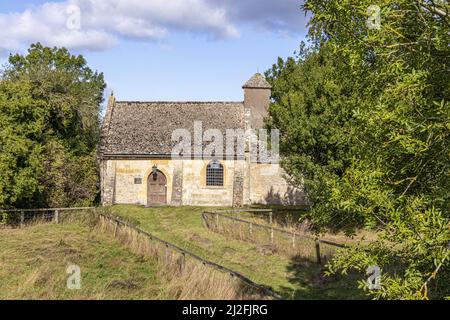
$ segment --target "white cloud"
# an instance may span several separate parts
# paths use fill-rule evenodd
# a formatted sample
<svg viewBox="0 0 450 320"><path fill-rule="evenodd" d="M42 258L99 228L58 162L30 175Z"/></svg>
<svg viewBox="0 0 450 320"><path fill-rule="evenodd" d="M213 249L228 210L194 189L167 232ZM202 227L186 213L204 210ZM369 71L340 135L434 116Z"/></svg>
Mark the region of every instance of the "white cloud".
<svg viewBox="0 0 450 320"><path fill-rule="evenodd" d="M261 0L257 1L217 0L68 0L61 2L49 2L18 13L0 13L0 50L18 50L32 43L37 41L50 46L63 46L70 48L96 50L106 49L117 44L121 38L136 39L142 41L157 41L163 39L172 31L180 31L203 34L212 38L230 38L239 36L237 25L244 22L268 27L272 26L289 29L295 17L301 16L298 0ZM298 13L291 13L296 9ZM74 9L79 8L79 13Z"/></svg>
<svg viewBox="0 0 450 320"><path fill-rule="evenodd" d="M298 34L306 30L305 26L307 19L301 9L301 5L303 4L304 0L216 0L216 3L227 7L228 16L231 21L250 24L267 31Z"/></svg>

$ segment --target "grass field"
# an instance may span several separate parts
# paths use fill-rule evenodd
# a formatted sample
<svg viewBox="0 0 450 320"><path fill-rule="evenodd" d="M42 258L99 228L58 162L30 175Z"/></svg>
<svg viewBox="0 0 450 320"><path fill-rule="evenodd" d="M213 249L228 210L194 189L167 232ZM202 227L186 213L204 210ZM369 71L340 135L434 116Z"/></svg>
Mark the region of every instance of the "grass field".
<svg viewBox="0 0 450 320"><path fill-rule="evenodd" d="M336 276L331 278L323 277L323 270L317 264L283 256L276 253L268 253L256 244L231 239L223 235L215 233L205 228L202 224L200 214L206 208L196 207L173 207L149 208L127 205L119 205L107 209L112 213L123 217L155 235L189 250L204 258L231 268L242 273L258 283L270 286L286 298L295 299L349 299L364 298L362 291L357 288L353 278ZM352 277L361 277L364 275L353 275Z"/></svg>
<svg viewBox="0 0 450 320"><path fill-rule="evenodd" d="M90 230L86 225L72 223L63 225L49 224L39 224L21 229L0 229L0 299L162 299L171 298L165 291L165 284L157 274L157 266L153 261L142 256L134 254L110 236ZM81 268L81 290L67 290L66 282L69 275L66 271L67 265L76 264Z"/></svg>
<svg viewBox="0 0 450 320"><path fill-rule="evenodd" d="M77 218L62 224L39 223L20 229L0 228L0 299L136 299L219 298L228 296L217 292L214 283L222 278L220 275L204 278L209 270L194 272L204 277L193 277L189 275L167 277L164 267L151 257L145 257L132 251L109 233L102 233L99 228L90 227L85 223L76 222ZM178 245L206 259L228 267L241 273L258 283L269 286L287 299L347 299L364 298L362 291L356 288L355 277L363 278L363 275L327 278L323 276L323 267L299 258L290 258L280 253L265 250L264 246L231 238L211 231L202 225L201 212L206 208L194 207L172 207L150 208L129 205L106 207L105 211L118 215L161 238ZM65 268L73 263L81 267L82 285L81 290L69 290L66 286L68 275ZM187 289L183 287L197 288L197 293ZM200 287L206 287L205 291Z"/></svg>

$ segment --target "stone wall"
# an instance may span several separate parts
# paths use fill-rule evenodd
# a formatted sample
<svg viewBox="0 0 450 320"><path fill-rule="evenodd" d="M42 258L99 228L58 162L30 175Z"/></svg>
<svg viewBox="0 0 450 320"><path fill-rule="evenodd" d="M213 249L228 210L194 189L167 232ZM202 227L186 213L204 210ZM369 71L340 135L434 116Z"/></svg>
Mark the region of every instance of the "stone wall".
<svg viewBox="0 0 450 320"><path fill-rule="evenodd" d="M239 207L243 206L244 202L244 188L245 166L245 161L241 160L235 162L235 167L233 179L233 198L232 203L233 207Z"/></svg>
<svg viewBox="0 0 450 320"><path fill-rule="evenodd" d="M180 160L154 159L152 160L103 160L101 166L101 175L102 201L104 205L117 204L134 204L147 205L147 180L152 171L154 164L167 177L167 204L177 206L181 205L204 206L239 206L255 203L268 204L272 203L289 204L303 204L303 192L289 187L283 177L284 172L278 165L260 164L251 164L244 160L225 160L221 161L224 168L224 187L206 186L206 167L210 161L206 160Z"/></svg>
<svg viewBox="0 0 450 320"><path fill-rule="evenodd" d="M171 191L172 195L171 200L171 205L178 206L182 205L183 203L183 197L182 199L183 193L183 161L181 160L173 160L173 168L174 166L173 175L173 186ZM170 190L167 191L170 192Z"/></svg>
<svg viewBox="0 0 450 320"><path fill-rule="evenodd" d="M194 205L217 206L231 206L233 202L233 193L234 161L220 161L224 167L224 187L214 187L206 186L206 167L209 161L205 160L102 160L102 201L104 205L115 204L134 204L147 205L147 180L152 171L153 164L167 177L167 203L170 205ZM140 184L135 184L135 179L142 179Z"/></svg>
<svg viewBox="0 0 450 320"><path fill-rule="evenodd" d="M264 119L267 117L271 92L271 89L257 89L249 88L244 90L244 107L250 109L251 115L251 128L259 129L260 128L264 128Z"/></svg>
<svg viewBox="0 0 450 320"><path fill-rule="evenodd" d="M171 160L104 160L106 170L101 180L109 181L111 176L115 176L114 193L107 189L102 192L102 202L105 204L134 204L147 205L147 180L152 171L154 165L167 177L167 200L170 205L172 198L172 188L174 172L177 170L177 163ZM140 180L141 181L135 181L135 179Z"/></svg>
<svg viewBox="0 0 450 320"><path fill-rule="evenodd" d="M234 161L225 160L221 161L224 169L224 187L206 186L206 168L209 162L206 160L185 160L183 164L183 205L217 206L232 206L233 194Z"/></svg>
<svg viewBox="0 0 450 320"><path fill-rule="evenodd" d="M115 161L110 161L102 160L100 164L101 194L102 205L111 205L114 203L115 185Z"/></svg>
<svg viewBox="0 0 450 320"><path fill-rule="evenodd" d="M249 170L250 174L249 184L250 194L250 203L255 204L271 204L294 205L298 205L305 204L305 197L302 189L291 187L286 181L285 176L286 174L279 164L260 164L252 163Z"/></svg>

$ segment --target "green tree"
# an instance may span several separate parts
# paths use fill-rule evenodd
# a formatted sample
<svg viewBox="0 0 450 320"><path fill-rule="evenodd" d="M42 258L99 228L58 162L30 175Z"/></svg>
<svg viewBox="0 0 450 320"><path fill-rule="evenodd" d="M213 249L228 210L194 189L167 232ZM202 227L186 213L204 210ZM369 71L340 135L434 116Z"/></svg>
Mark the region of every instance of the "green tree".
<svg viewBox="0 0 450 320"><path fill-rule="evenodd" d="M317 226L344 228L349 234L362 226L375 226L382 229L379 240L367 246L358 246L341 252L329 265L329 272L345 272L352 267L364 271L369 266L378 264L383 270L382 289L368 292L376 298L395 299L441 298L449 295L450 189L450 89L449 66L450 56L449 3L435 1L387 0L379 1L381 24L377 29L366 23L370 18L372 1L366 0L340 1L306 0L304 8L312 13L309 35L320 51L297 63L288 62L268 73L273 77L275 102L271 109L274 126L282 127L287 142L296 143L287 154L286 169L299 181L303 173L312 205L311 216ZM332 61L327 69L313 61L326 52L330 52ZM290 124L286 119L292 110L300 114ZM339 125L335 124L328 113L335 115ZM327 87L328 82L336 84L334 89ZM333 137L323 144L324 137ZM315 71L305 68L309 63Z"/></svg>
<svg viewBox="0 0 450 320"><path fill-rule="evenodd" d="M99 136L99 114L105 86L103 74L92 71L82 56L71 55L66 49L48 48L38 43L31 46L26 55L11 55L1 78L0 93L1 151L0 166L3 170L0 177L0 207L64 206L94 203L98 193L98 175L96 163L96 148Z"/></svg>
<svg viewBox="0 0 450 320"><path fill-rule="evenodd" d="M283 155L282 165L289 173L293 184L304 187L310 203L314 204L310 214L316 228L330 227L342 229L348 228L350 233L355 227L364 225L365 221L356 215L353 220L347 215L323 214L330 211L328 200L331 196L332 186L336 181L340 179L352 161L352 150L356 144L354 132L355 128L352 106L358 97L353 94L353 79L344 72L346 68L345 61L342 57L334 53L330 46L317 44L309 47L303 42L298 53L295 58L289 58L285 61L279 58L278 63L266 72L266 77L273 87L272 101L269 111L271 115L267 123L269 127L278 128L282 133L280 149Z"/></svg>
<svg viewBox="0 0 450 320"><path fill-rule="evenodd" d="M28 81L16 81L18 82L4 81L0 81L0 196L0 207L7 207L17 203L35 202L35 196L42 188L39 179L42 173L43 149L42 143L43 139L43 125L48 114L43 106L41 101L34 100L30 93L31 85Z"/></svg>

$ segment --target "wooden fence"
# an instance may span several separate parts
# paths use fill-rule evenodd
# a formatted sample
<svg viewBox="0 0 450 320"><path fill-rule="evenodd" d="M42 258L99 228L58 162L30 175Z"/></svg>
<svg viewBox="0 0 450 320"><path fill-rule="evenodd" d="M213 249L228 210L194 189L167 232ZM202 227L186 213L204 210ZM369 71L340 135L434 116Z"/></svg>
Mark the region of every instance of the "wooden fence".
<svg viewBox="0 0 450 320"><path fill-rule="evenodd" d="M266 225L259 223L228 215L218 211L206 211L202 213L202 219L205 226L213 231L231 236L240 240L254 242L263 245L266 250L261 252L280 252L288 255L302 258L322 264L328 260L335 253L337 249L346 247L345 245L314 237L306 234L302 234L281 229L271 225Z"/></svg>
<svg viewBox="0 0 450 320"><path fill-rule="evenodd" d="M229 275L233 279L237 279L242 282L243 285L250 287L261 294L272 297L276 299L283 299L280 295L268 287L254 282L240 273L231 269L205 259L193 253L174 244L164 240L137 227L119 218L104 214L99 214L100 218L105 220L110 224L110 228L113 232L114 236L117 237L121 230L121 228L127 228L146 238L151 242L155 242L161 245L166 251L169 250L173 253L179 255L179 258L175 260L178 265L178 268L182 271L185 265L186 258L188 257L193 259L205 266L209 267Z"/></svg>
<svg viewBox="0 0 450 320"><path fill-rule="evenodd" d="M159 244L165 252L165 258L169 256L169 251L180 256L175 260L178 265L179 272L182 272L186 264L186 258L193 259L203 266L220 272L225 275L228 275L231 279L240 281L241 287L245 287L254 292L258 293L259 297L268 297L278 299L283 299L278 293L274 292L271 288L254 282L240 273L229 268L207 260L191 252L151 234L117 217L97 212L96 207L75 207L73 208L52 208L30 209L22 209L0 210L0 217L8 215L9 221L16 225L22 227L28 223L36 222L60 223L65 221L61 216L62 213L67 213L66 218L73 214L74 211L79 212L88 210L94 212L97 220L105 222L110 225L114 238L119 236L122 228L135 233L151 242Z"/></svg>
<svg viewBox="0 0 450 320"><path fill-rule="evenodd" d="M244 209L234 208L229 210L223 209L213 211L216 212L228 215L230 214L243 213L249 213L255 216L262 215L267 217L269 224L273 224L273 210L271 209L250 209L252 208Z"/></svg>
<svg viewBox="0 0 450 320"><path fill-rule="evenodd" d="M16 226L22 227L28 223L35 221L44 222L52 222L59 223L61 219L61 214L76 211L96 210L96 207L74 207L72 208L50 208L28 209L6 209L0 210L0 223Z"/></svg>

